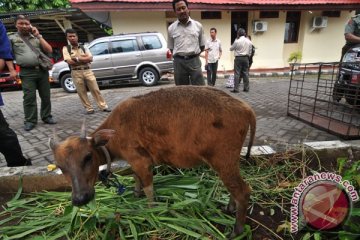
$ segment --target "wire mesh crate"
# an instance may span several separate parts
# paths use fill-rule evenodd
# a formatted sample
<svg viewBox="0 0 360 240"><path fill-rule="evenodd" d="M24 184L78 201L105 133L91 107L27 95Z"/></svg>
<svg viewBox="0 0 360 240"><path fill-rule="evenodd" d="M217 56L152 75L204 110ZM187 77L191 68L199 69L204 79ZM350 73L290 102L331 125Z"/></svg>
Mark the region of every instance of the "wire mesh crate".
<svg viewBox="0 0 360 240"><path fill-rule="evenodd" d="M288 103L287 114L290 116L310 124L315 127L321 129L345 139L360 139L360 85L355 82L351 83L352 79L357 79L356 72L349 71L344 73L343 68L337 63L319 63L297 64L292 65L288 98ZM346 75L350 80L350 85L345 81Z"/></svg>

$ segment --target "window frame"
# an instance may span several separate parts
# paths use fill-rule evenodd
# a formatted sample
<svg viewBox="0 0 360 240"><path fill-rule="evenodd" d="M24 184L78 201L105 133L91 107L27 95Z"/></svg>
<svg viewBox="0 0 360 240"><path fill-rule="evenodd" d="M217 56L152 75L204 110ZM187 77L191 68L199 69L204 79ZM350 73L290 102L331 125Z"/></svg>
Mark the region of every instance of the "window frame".
<svg viewBox="0 0 360 240"><path fill-rule="evenodd" d="M112 39L111 42L111 53L114 54L128 53L140 51L139 45L138 44L136 38L126 38L122 39ZM119 47L120 46L116 47L115 47L114 43L119 42L123 42L127 41L131 41L133 44L132 44L134 48L134 50L132 51L121 51L117 52L117 50L115 53L114 49Z"/></svg>
<svg viewBox="0 0 360 240"><path fill-rule="evenodd" d="M163 47L162 43L158 36L156 35L142 35L144 36L140 36L141 42L145 51L154 50L162 49ZM156 38L157 40L158 45L159 43L159 47L157 48L148 49L146 48L146 44L144 40L144 38L148 38L146 37L151 38Z"/></svg>
<svg viewBox="0 0 360 240"><path fill-rule="evenodd" d="M286 17L285 29L284 34L284 44L298 43L300 29L301 15L301 11L288 11ZM287 33L288 35L292 34L296 36L293 37L288 37L288 40L287 37ZM294 27L287 27L287 25L291 25ZM289 28L291 28L294 30L289 30Z"/></svg>
<svg viewBox="0 0 360 240"><path fill-rule="evenodd" d="M222 12L220 11L201 11L201 19L222 19Z"/></svg>
<svg viewBox="0 0 360 240"><path fill-rule="evenodd" d="M279 18L279 11L260 11L259 16L259 18L263 19L264 18Z"/></svg>
<svg viewBox="0 0 360 240"><path fill-rule="evenodd" d="M111 50L109 46L109 42L107 41L105 42L98 42L93 45L92 46L88 48L92 55L93 56L100 56L108 54L110 54ZM107 53L99 54L97 54L93 53L92 49L96 46L99 45L103 45L101 44L107 45Z"/></svg>

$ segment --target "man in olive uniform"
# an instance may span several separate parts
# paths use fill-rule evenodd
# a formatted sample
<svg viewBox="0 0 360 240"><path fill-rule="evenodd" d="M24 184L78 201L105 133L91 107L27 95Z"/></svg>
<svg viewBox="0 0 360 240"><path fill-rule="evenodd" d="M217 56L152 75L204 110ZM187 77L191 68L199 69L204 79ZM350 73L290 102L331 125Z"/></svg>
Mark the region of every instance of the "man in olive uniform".
<svg viewBox="0 0 360 240"><path fill-rule="evenodd" d="M71 70L71 75L81 101L87 112L87 114L93 114L94 112L93 107L88 98L87 92L87 88L89 89L92 95L101 111L106 112L111 112L102 96L97 83L96 78L94 74L90 68L90 64L93 59L92 55L89 50L84 47L79 45L77 32L73 29L67 29L65 32L67 39L71 46L64 46L62 50L64 59L70 66Z"/></svg>
<svg viewBox="0 0 360 240"><path fill-rule="evenodd" d="M18 15L15 22L18 32L9 36L16 62L20 67L20 77L22 81L23 99L23 105L25 117L24 128L27 132L31 130L37 125L37 114L36 91L37 89L41 100L40 117L45 124L54 124L56 123L51 114L50 87L48 69L41 69L38 54L33 51L26 43L25 41L27 41L36 49L45 53L52 53L52 48L46 40L41 35L36 27L32 27L29 19L23 15Z"/></svg>
<svg viewBox="0 0 360 240"><path fill-rule="evenodd" d="M344 32L346 43L342 49L341 60L342 62L342 59L345 53L351 48L357 44L360 44L360 14L357 14L349 20L345 27L345 32Z"/></svg>

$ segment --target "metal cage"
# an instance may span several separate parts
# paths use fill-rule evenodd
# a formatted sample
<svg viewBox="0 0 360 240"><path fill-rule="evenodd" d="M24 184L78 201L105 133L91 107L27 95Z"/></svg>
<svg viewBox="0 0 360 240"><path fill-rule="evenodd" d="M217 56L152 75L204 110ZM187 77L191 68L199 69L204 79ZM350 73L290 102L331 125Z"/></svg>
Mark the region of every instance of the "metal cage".
<svg viewBox="0 0 360 240"><path fill-rule="evenodd" d="M360 139L360 82L350 82L360 76L354 76L359 73L355 71L347 74L347 82L342 71L343 67L337 62L334 63L321 63L293 64L291 67L290 83L288 97L288 103L287 114L290 116L305 122L313 126L338 136L344 139Z"/></svg>

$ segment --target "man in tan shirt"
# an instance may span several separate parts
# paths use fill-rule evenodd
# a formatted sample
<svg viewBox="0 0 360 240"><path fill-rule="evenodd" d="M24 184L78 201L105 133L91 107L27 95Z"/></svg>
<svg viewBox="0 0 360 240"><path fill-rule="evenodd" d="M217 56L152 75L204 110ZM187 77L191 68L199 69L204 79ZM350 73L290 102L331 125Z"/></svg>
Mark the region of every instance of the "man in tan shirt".
<svg viewBox="0 0 360 240"><path fill-rule="evenodd" d="M88 98L87 92L87 88L89 89L98 106L102 111L107 112L111 112L102 96L97 83L96 78L94 74L90 68L90 63L92 62L93 58L89 50L79 45L77 32L73 29L67 29L65 33L68 40L70 44L70 53L68 47L69 46L64 46L62 50L64 59L69 65L71 69L71 75L81 101L84 107L86 108L87 114L93 114L94 112L93 107Z"/></svg>
<svg viewBox="0 0 360 240"><path fill-rule="evenodd" d="M199 56L201 52L205 50L205 40L203 28L201 24L190 17L187 0L173 0L172 5L178 19L168 27L168 47L174 55L174 79L176 85L205 85L201 67L201 62Z"/></svg>

